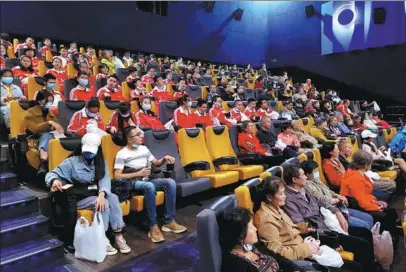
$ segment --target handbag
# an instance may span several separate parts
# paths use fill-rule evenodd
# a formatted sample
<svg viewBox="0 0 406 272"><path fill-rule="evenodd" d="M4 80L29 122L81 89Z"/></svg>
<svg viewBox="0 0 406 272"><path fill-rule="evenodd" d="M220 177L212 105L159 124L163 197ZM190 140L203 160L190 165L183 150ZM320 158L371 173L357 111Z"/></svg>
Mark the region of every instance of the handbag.
<svg viewBox="0 0 406 272"><path fill-rule="evenodd" d="M337 218L335 214L334 214L329 210L328 210L321 206L320 211L324 218L324 222L329 229L336 232L343 234L348 235L348 233L344 231L341 227Z"/></svg>
<svg viewBox="0 0 406 272"><path fill-rule="evenodd" d="M131 199L133 195L131 192L133 191L132 180L126 179L114 179L112 180L111 181L111 192L117 195L120 203L124 201L129 200Z"/></svg>
<svg viewBox="0 0 406 272"><path fill-rule="evenodd" d="M380 232L380 222L378 222L372 227L371 231L373 236L374 252L374 254L376 258L385 270L386 269L390 269L390 267L393 261L393 254L394 254L391 234L387 231L383 231L381 235Z"/></svg>
<svg viewBox="0 0 406 272"><path fill-rule="evenodd" d="M340 253L326 245L321 245L319 251L317 254L312 254L312 259L314 259L318 263L324 266L327 266L340 268L344 263ZM307 243L316 242L320 243L320 241L316 241L315 238L309 236L304 239L304 242Z"/></svg>

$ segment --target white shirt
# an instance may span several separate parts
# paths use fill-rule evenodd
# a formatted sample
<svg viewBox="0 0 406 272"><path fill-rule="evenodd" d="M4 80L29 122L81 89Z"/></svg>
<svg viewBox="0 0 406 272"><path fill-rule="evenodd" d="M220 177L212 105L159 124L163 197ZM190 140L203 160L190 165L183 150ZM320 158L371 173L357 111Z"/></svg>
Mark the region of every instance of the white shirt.
<svg viewBox="0 0 406 272"><path fill-rule="evenodd" d="M135 150L131 150L127 148L129 147L125 147L118 152L116 156L115 161L114 169L124 169L124 167L128 167L136 169L141 169L147 167L148 162L151 163L155 158L150 151L146 146L141 145Z"/></svg>

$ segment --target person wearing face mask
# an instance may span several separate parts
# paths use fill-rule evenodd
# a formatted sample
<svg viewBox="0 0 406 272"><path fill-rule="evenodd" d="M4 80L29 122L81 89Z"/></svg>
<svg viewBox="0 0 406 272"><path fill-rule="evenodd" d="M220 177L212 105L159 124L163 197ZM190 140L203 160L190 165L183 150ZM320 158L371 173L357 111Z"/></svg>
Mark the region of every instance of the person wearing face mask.
<svg viewBox="0 0 406 272"><path fill-rule="evenodd" d="M222 100L220 96L216 95L217 96L213 96L213 104L212 108L209 111L209 115L213 120L214 123L218 125L223 124L228 125L226 126L230 127L235 124L236 124L236 121L232 119L227 119L225 115L224 111L222 108Z"/></svg>
<svg viewBox="0 0 406 272"><path fill-rule="evenodd" d="M126 102L122 102L119 106L119 108L115 111L113 113L110 118L109 122L106 127L106 131L111 134L113 134L118 133L123 134L125 128L126 128L130 126L135 126L136 120L135 114L130 109L130 105Z"/></svg>
<svg viewBox="0 0 406 272"><path fill-rule="evenodd" d="M0 89L1 93L0 100L0 111L2 115L5 124L8 129L10 128L10 101L15 100L27 100L23 93L21 89L17 85L13 84L13 72L9 69L4 69L0 71Z"/></svg>
<svg viewBox="0 0 406 272"><path fill-rule="evenodd" d="M181 128L192 128L196 127L197 121L196 115L191 110L192 103L191 99L189 95L184 95L183 97L178 100L179 107L174 111L173 116L173 123Z"/></svg>
<svg viewBox="0 0 406 272"><path fill-rule="evenodd" d="M318 171L318 166L317 162L311 160L303 161L300 165L304 172L307 177L307 181L305 187L311 191L315 197L323 202L330 204L339 208L344 207L343 212L347 206L348 208L348 201L346 197L339 194L329 189L329 187L320 180L320 174ZM373 220L372 216L360 211L353 209L347 208L348 222L349 226L363 227L369 230L373 227Z"/></svg>
<svg viewBox="0 0 406 272"><path fill-rule="evenodd" d="M197 111L195 112L197 121L196 120L197 124L201 124L205 127L213 126L213 122L208 113L207 114L207 110L208 104L207 106L207 101L200 98L198 98L197 103Z"/></svg>
<svg viewBox="0 0 406 272"><path fill-rule="evenodd" d="M122 92L121 88L117 88L118 80L116 76L114 75L110 75L107 80L107 85L101 88L97 91L97 95L96 95L99 100L104 100L109 101L107 100L114 101L123 101L127 100L123 97Z"/></svg>
<svg viewBox="0 0 406 272"><path fill-rule="evenodd" d="M46 73L48 74L52 74L57 80L58 88L59 86L59 91L62 93L64 93L64 80L68 79L68 76L66 71L62 66L62 60L59 56L55 56L52 60L52 64L53 68L48 70Z"/></svg>
<svg viewBox="0 0 406 272"><path fill-rule="evenodd" d="M65 192L64 185L70 184L79 189L84 189L96 185L97 187L93 196L87 196L92 194L89 188L86 196L76 195L77 209L90 209L101 213L103 220L105 232L111 227L114 233L114 248L111 244L109 239L105 236L106 244L106 253L108 256L117 254L117 249L124 254L131 251L124 238L122 230L125 226L118 196L111 192L111 181L109 177L107 164L104 159L101 147L101 138L98 134L86 133L82 139L82 145L68 158L63 161L58 167L51 171L45 177L46 186L50 188L51 192Z"/></svg>
<svg viewBox="0 0 406 272"><path fill-rule="evenodd" d="M60 101L64 101L65 99L64 94L56 90L56 81L57 83L55 76L52 76L54 75L48 73L43 76L44 85L44 89L42 90L41 91L46 91L52 94L54 98L53 104L49 110L56 116L58 116L59 115L58 110L58 102ZM35 101L37 95L40 91L36 91L34 95L34 99Z"/></svg>
<svg viewBox="0 0 406 272"><path fill-rule="evenodd" d="M170 232L178 234L187 231L186 227L179 224L175 221L176 209L176 183L173 179L167 178L157 178L151 177L151 166L160 167L166 164L174 164L176 159L168 155L160 159L156 159L147 147L142 144L142 131L138 128L134 127L130 127L126 129L124 134L127 145L117 153L114 166L114 174L115 178L124 179L128 179L132 181L133 189L144 191L144 206L147 214L149 230L148 237L155 243L163 242L165 239L161 231L166 232ZM156 214L156 190L161 190L165 191L165 224L159 230ZM122 171L126 169L130 167L131 171Z"/></svg>
<svg viewBox="0 0 406 272"><path fill-rule="evenodd" d="M94 127L102 131L106 130L102 119L99 113L100 107L100 101L96 98L92 98L87 102L85 107L81 110L74 113L67 128L67 131L81 137Z"/></svg>
<svg viewBox="0 0 406 272"><path fill-rule="evenodd" d="M147 97L143 97L138 101L139 111L135 114L136 120L136 124L138 127L145 128L150 128L153 130L160 130L164 129L164 127L160 120L156 117L155 113L151 110L151 98Z"/></svg>
<svg viewBox="0 0 406 272"><path fill-rule="evenodd" d="M39 157L41 162L38 170L38 174L46 174L48 167L48 152L49 142L54 136L50 133L53 129L57 134L63 134L64 130L61 125L57 124L57 119L52 112L49 111L53 103L54 99L53 94L45 90L38 92L35 101L35 106L28 109L25 114L24 119L24 124L28 132L35 137L39 137L38 147L39 153Z"/></svg>
<svg viewBox="0 0 406 272"><path fill-rule="evenodd" d="M69 96L69 100L75 100L88 101L94 96L94 92L92 89L88 88L89 84L89 77L87 73L82 72L78 72L76 77L78 82L78 83L77 87L73 88L70 92Z"/></svg>
<svg viewBox="0 0 406 272"><path fill-rule="evenodd" d="M243 102L239 100L234 101L234 105L233 109L230 110L230 117L235 120L238 122L236 123L242 123L240 122L250 120L242 111L244 107Z"/></svg>

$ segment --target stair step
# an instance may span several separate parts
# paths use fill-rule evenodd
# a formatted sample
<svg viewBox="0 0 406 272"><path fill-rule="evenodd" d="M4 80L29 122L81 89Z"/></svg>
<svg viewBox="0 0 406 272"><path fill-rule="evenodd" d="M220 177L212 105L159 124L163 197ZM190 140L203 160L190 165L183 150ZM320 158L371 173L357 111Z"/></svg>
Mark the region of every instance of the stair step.
<svg viewBox="0 0 406 272"><path fill-rule="evenodd" d="M34 213L38 212L38 202L37 197L33 196L27 191L23 189L16 189L8 191L0 191L0 220L15 218Z"/></svg>
<svg viewBox="0 0 406 272"><path fill-rule="evenodd" d="M75 267L75 266L64 259L54 263L40 268L34 269L36 270L31 270L31 272L80 272L80 270Z"/></svg>
<svg viewBox="0 0 406 272"><path fill-rule="evenodd" d="M64 257L63 243L50 235L46 235L38 239L15 245L8 247L0 248L0 265L1 271L19 271L17 272L31 271L35 268L49 264L51 262L55 262Z"/></svg>
<svg viewBox="0 0 406 272"><path fill-rule="evenodd" d="M13 173L2 172L1 174L0 172L0 191L3 191L18 188L19 186L18 182L17 175Z"/></svg>
<svg viewBox="0 0 406 272"><path fill-rule="evenodd" d="M39 213L36 213L25 216L7 220L2 220L0 223L0 244L2 247L20 243L26 241L34 239L41 236L49 234L50 228L49 218L44 216Z"/></svg>

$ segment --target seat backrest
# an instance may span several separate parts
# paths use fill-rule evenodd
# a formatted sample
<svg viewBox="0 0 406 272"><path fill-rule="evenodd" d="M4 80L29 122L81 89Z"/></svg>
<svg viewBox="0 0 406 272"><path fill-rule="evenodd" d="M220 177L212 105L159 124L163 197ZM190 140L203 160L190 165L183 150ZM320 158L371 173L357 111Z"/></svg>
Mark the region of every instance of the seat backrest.
<svg viewBox="0 0 406 272"><path fill-rule="evenodd" d="M159 104L159 118L162 124L166 124L167 122L173 118L173 114L176 109L177 109L178 105L176 101L160 101Z"/></svg>
<svg viewBox="0 0 406 272"><path fill-rule="evenodd" d="M110 179L114 179L114 165L116 156L119 150L121 150L124 146L117 145L113 140L111 135L109 133L108 135L104 135L102 138L102 142L101 144L103 152L103 155L107 163Z"/></svg>
<svg viewBox="0 0 406 272"><path fill-rule="evenodd" d="M200 260L199 267L199 271L221 272L222 253L219 241L219 228L217 218L226 211L236 207L236 199L234 195L229 195L221 198L215 202L209 207L200 212L196 217L197 233L199 245Z"/></svg>
<svg viewBox="0 0 406 272"><path fill-rule="evenodd" d="M11 69L12 68L19 65L20 61L20 59L18 58L13 59L9 58L7 59L5 59L5 68Z"/></svg>
<svg viewBox="0 0 406 272"><path fill-rule="evenodd" d="M178 83L180 78L182 78L185 76L181 73L173 73L173 79L175 83Z"/></svg>
<svg viewBox="0 0 406 272"><path fill-rule="evenodd" d="M191 172L192 177L198 177L204 174L210 174L215 172L213 164L208 150L206 145L204 133L201 128L193 128L191 129L179 129L178 134L179 154L181 158L182 164L184 166L194 162L200 161L204 161L209 163L211 169L205 170L196 170Z"/></svg>
<svg viewBox="0 0 406 272"><path fill-rule="evenodd" d="M234 125L230 127L229 131L229 135L232 147L236 155L239 156L241 155L241 153L239 149L238 143L239 125Z"/></svg>
<svg viewBox="0 0 406 272"><path fill-rule="evenodd" d="M309 118L302 118L301 121L303 124L303 129L306 133L310 133L310 127L311 129L310 122Z"/></svg>
<svg viewBox="0 0 406 272"><path fill-rule="evenodd" d="M297 157L300 163L307 160L308 159L306 153L303 153L301 154Z"/></svg>
<svg viewBox="0 0 406 272"><path fill-rule="evenodd" d="M208 150L212 160L224 157L232 157L237 158L237 156L233 149L230 139L229 131L227 126L212 126L206 128L206 142ZM219 169L223 171L232 169L234 167L239 165L239 163L234 165L219 165Z"/></svg>
<svg viewBox="0 0 406 272"><path fill-rule="evenodd" d="M200 86L196 85L187 85L186 88L186 92L188 93L192 100L197 100L197 99L202 97L202 90Z"/></svg>
<svg viewBox="0 0 406 272"><path fill-rule="evenodd" d="M25 124L24 120L25 116L25 112L31 107L32 107L32 101L18 101L14 100L10 102L10 135L11 137L15 137L19 134L24 134L25 132Z"/></svg>
<svg viewBox="0 0 406 272"><path fill-rule="evenodd" d="M113 112L118 109L118 108L121 103L121 101L106 101L100 100L100 115L102 118L104 125L107 125Z"/></svg>
<svg viewBox="0 0 406 272"><path fill-rule="evenodd" d="M213 84L212 77L210 76L203 76L202 78L201 76L201 81L204 86L209 86Z"/></svg>
<svg viewBox="0 0 406 272"><path fill-rule="evenodd" d="M81 146L81 138L79 137L71 137L73 138L53 139L49 142L49 151L48 164L49 170L53 170L54 169L73 153L75 150Z"/></svg>
<svg viewBox="0 0 406 272"><path fill-rule="evenodd" d="M66 130L74 113L81 110L85 107L86 103L86 101L72 101L66 100L68 101L59 101L58 104L58 109L59 113L58 118L58 123Z"/></svg>
<svg viewBox="0 0 406 272"><path fill-rule="evenodd" d="M144 143L150 150L153 155L158 159L162 158L166 155L169 155L175 158L174 172L175 176L174 179L177 181L181 181L186 178L186 174L183 168L177 148L175 140L173 131L165 130L158 130L154 131L150 130L144 133ZM160 167L164 170L164 166Z"/></svg>
<svg viewBox="0 0 406 272"><path fill-rule="evenodd" d="M97 78L95 82L95 87L96 89L94 90L97 95L97 91L101 88L107 85L107 80L108 79L104 78L99 80Z"/></svg>
<svg viewBox="0 0 406 272"><path fill-rule="evenodd" d="M296 157L292 157L294 158L291 158L282 163L282 168L286 168L289 165L294 165L298 166L300 164L300 160Z"/></svg>
<svg viewBox="0 0 406 272"><path fill-rule="evenodd" d="M120 83L121 82L126 80L126 79L130 74L129 69L125 68L120 68L116 69L116 75Z"/></svg>
<svg viewBox="0 0 406 272"><path fill-rule="evenodd" d="M245 88L245 94L244 92L245 98L246 100L251 99L256 99L255 91L251 88L247 88L246 90Z"/></svg>
<svg viewBox="0 0 406 272"><path fill-rule="evenodd" d="M28 79L28 89L27 93L28 95L27 99L29 100L33 100L35 92L42 90L44 88L43 82L42 78L38 77L38 78L31 76L29 76Z"/></svg>
<svg viewBox="0 0 406 272"><path fill-rule="evenodd" d="M76 79L65 79L64 82L64 93L65 99L69 99L70 95L70 91L77 86L77 83Z"/></svg>
<svg viewBox="0 0 406 272"><path fill-rule="evenodd" d="M326 177L325 177L322 165L322 161L321 154L319 149L315 148L316 149L313 149L314 158L312 159L318 163L318 170L320 175L320 179L323 183L328 185Z"/></svg>
<svg viewBox="0 0 406 272"><path fill-rule="evenodd" d="M254 206L260 205L259 204L260 200L257 193L256 187L261 183L261 179L257 178L253 178L235 189L235 194L237 201L237 206L239 207L248 209L252 214L254 211Z"/></svg>

